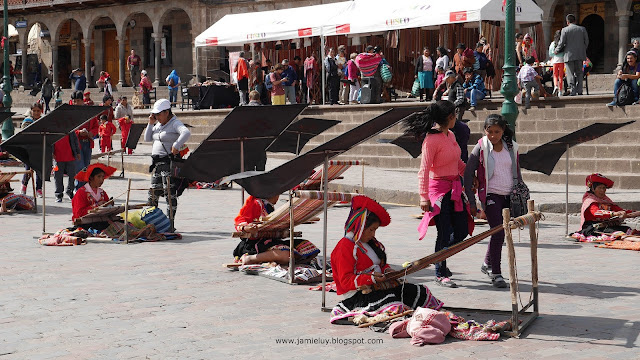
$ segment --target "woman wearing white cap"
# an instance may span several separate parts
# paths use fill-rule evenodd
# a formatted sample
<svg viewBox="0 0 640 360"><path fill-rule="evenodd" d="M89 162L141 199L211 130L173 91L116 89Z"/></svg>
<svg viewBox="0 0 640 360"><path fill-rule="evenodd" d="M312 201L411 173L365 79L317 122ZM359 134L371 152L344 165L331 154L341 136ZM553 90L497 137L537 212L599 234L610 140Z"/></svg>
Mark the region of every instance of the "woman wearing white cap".
<svg viewBox="0 0 640 360"><path fill-rule="evenodd" d="M191 135L189 129L172 113L170 100L165 99L161 99L155 102L149 118L149 123L146 128L144 138L148 142L153 142L152 149L152 165L150 166L151 178L151 188L149 192L148 203L152 206L158 206L158 197L167 195L165 190L167 179L170 175L170 164L172 156L180 157L180 150L184 145ZM171 205L167 196L167 215L171 214L169 204L173 209L175 215L177 204L177 195L178 179L171 178Z"/></svg>

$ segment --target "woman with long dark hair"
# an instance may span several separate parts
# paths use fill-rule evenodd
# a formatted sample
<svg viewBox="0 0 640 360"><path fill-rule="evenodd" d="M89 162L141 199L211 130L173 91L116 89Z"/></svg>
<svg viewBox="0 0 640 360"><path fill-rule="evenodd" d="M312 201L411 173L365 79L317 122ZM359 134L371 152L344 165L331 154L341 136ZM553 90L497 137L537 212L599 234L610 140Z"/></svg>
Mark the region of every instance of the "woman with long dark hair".
<svg viewBox="0 0 640 360"><path fill-rule="evenodd" d="M484 126L484 135L475 146L468 160L464 180L466 194L469 199L475 199L475 189L477 188L478 196L485 212L490 227L499 226L502 222L502 209L510 207L510 195L514 185L515 178L521 180L521 175L518 160L518 144L513 141L513 133L504 118L498 114L491 114L486 118ZM501 253L504 240L504 230L496 234L492 235L481 271L490 277L494 287L503 288L508 287L501 274ZM470 201L472 215L477 212L475 201Z"/></svg>
<svg viewBox="0 0 640 360"><path fill-rule="evenodd" d="M435 247L436 252L461 241L473 232L473 223L470 219L468 202L463 192L461 178L465 170L465 164L461 159L461 150L451 129L456 125L455 107L450 101L438 101L423 111L405 121L406 134L411 134L419 138L424 137L422 148L422 161L419 173L420 205L425 214L419 226L420 239L424 239L429 225L435 225L437 229L437 237ZM445 261L436 264L436 283L446 287L458 287L450 278L452 274Z"/></svg>

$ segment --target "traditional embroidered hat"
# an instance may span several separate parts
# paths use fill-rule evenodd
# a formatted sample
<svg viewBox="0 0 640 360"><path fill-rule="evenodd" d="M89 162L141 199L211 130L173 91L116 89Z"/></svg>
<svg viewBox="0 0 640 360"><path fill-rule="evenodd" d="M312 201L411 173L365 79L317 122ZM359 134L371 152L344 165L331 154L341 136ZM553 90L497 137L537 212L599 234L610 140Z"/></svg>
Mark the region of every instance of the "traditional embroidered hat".
<svg viewBox="0 0 640 360"><path fill-rule="evenodd" d="M105 165L101 163L95 163L90 165L86 168L80 171L75 177L76 180L83 182L88 182L90 176L94 169L98 168L104 170L105 174L104 178L106 179L115 173L117 169L113 167Z"/></svg>
<svg viewBox="0 0 640 360"><path fill-rule="evenodd" d="M364 195L353 197L352 202L352 210L365 209L376 214L380 221L380 226L384 227L390 224L391 219L389 213L376 201Z"/></svg>
<svg viewBox="0 0 640 360"><path fill-rule="evenodd" d="M84 92L85 97L86 95L90 95L92 93L89 91L85 91L87 92Z"/></svg>
<svg viewBox="0 0 640 360"><path fill-rule="evenodd" d="M598 173L594 173L586 177L586 185L589 189L590 188L592 187L594 183L599 183L603 184L608 188L612 188L614 184L614 181L608 178L603 175Z"/></svg>

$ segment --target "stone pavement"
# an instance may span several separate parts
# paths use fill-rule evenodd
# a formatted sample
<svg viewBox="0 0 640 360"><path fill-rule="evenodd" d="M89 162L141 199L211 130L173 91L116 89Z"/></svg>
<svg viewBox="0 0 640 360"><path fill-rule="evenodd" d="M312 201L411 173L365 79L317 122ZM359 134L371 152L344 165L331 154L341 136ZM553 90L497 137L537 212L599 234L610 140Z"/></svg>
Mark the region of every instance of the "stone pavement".
<svg viewBox="0 0 640 360"><path fill-rule="evenodd" d="M640 326L640 281L632 272L637 268L638 253L629 251L601 249L569 242L562 237L563 226L545 221L540 227L539 263L541 315L520 339L507 338L494 342L460 341L448 338L445 344L414 348L407 339L393 339L388 335L348 326L329 325L328 314L320 311L321 293L307 290L308 286L292 286L263 278L225 270L220 265L230 260L236 240L230 238L233 219L240 207L240 192L236 189L222 191L189 190L180 198L176 224L185 239L177 241L124 245L106 242L92 242L85 246L67 247L42 247L34 238L40 234L41 217L30 213L0 216L0 241L4 248L0 256L0 359L136 359L311 358L408 358L427 357L447 359L465 358L578 359L630 359L638 357ZM425 282L446 305L507 310L510 306L509 291L494 288L479 270L487 244L486 240L451 258L450 265L460 289L445 289L433 284L433 268L411 275L412 282ZM431 229L425 240L418 242L416 234L418 208L387 205L393 220L390 226L379 230L377 236L386 246L392 266L433 253L435 229ZM530 274L528 232L514 232L522 300L527 301L530 288ZM49 188L47 230L53 231L70 223L70 200L54 204L51 184ZM341 236L348 208L339 207L329 210L328 251L333 248ZM322 223L297 227L305 236L321 248ZM126 181L119 179L108 179L104 187L108 194L122 200ZM147 176L133 175L134 187L146 187L149 180ZM145 193L133 192L133 202L144 202ZM334 305L339 298L332 292L327 297L327 305ZM283 339L294 344L282 344Z"/></svg>

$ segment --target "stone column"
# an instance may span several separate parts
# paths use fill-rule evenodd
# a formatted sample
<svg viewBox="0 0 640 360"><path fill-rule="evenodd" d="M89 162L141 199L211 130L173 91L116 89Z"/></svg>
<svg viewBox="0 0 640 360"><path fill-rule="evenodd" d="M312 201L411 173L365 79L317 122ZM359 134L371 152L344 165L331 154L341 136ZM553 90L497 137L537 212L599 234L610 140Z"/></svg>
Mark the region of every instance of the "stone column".
<svg viewBox="0 0 640 360"><path fill-rule="evenodd" d="M87 86L87 90L92 84L90 83L92 82L91 73L91 45L92 39L88 38L89 39L83 39L84 46L85 50L85 65L84 63L85 70L85 74Z"/></svg>
<svg viewBox="0 0 640 360"><path fill-rule="evenodd" d="M51 43L52 59L52 78L53 76L52 83L55 89L59 84L57 83L58 79L58 45L57 41L52 41Z"/></svg>
<svg viewBox="0 0 640 360"><path fill-rule="evenodd" d="M19 37L19 42L21 46L22 52L22 82L25 86L27 82L27 63L28 41L28 34L26 33L26 29L18 29Z"/></svg>
<svg viewBox="0 0 640 360"><path fill-rule="evenodd" d="M619 11L614 14L618 17L619 31L619 44L618 65L618 69L620 69L625 60L626 53L628 49L629 37L629 29L630 17L634 14L630 11Z"/></svg>
<svg viewBox="0 0 640 360"><path fill-rule="evenodd" d="M152 35L154 39L155 45L155 80L153 84L154 87L158 87L160 83L161 75L161 47L162 37L163 37L162 33L153 33Z"/></svg>
<svg viewBox="0 0 640 360"><path fill-rule="evenodd" d="M552 29L553 19L549 19L547 18L542 21L544 36L545 45L548 47L551 43L553 40L553 36Z"/></svg>
<svg viewBox="0 0 640 360"><path fill-rule="evenodd" d="M125 77L125 73L126 57L125 48L126 36L117 36L116 39L118 42L118 46L119 50L118 54L119 62L119 80L117 84L117 88L122 88L126 84ZM134 86L134 84L131 85Z"/></svg>

